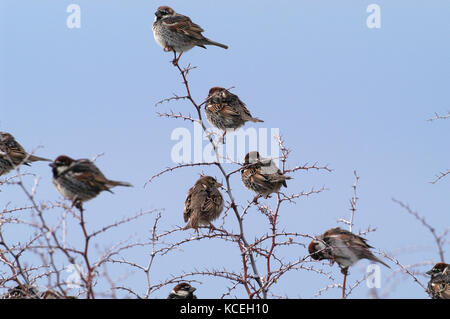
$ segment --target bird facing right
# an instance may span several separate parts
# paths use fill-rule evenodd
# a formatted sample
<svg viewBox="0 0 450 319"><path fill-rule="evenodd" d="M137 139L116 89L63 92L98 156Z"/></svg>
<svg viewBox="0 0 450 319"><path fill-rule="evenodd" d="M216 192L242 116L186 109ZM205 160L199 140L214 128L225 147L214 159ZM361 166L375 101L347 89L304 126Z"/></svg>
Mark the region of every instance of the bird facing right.
<svg viewBox="0 0 450 319"><path fill-rule="evenodd" d="M426 273L431 276L429 281L427 290L429 295L433 299L450 299L450 265L442 262L436 264L431 270Z"/></svg>
<svg viewBox="0 0 450 319"><path fill-rule="evenodd" d="M177 285L176 285L170 293L167 299L197 299L197 298L194 294L196 288L192 287L190 284L186 283L181 283Z"/></svg>
<svg viewBox="0 0 450 319"><path fill-rule="evenodd" d="M337 262L344 274L346 273L347 269L361 259L366 259L380 263L389 268L391 268L381 260L374 256L369 249L374 247L367 244L366 239L363 238L346 230L337 227L329 230L315 239L309 244L308 251L313 259L318 260L328 259L332 263Z"/></svg>
<svg viewBox="0 0 450 319"><path fill-rule="evenodd" d="M55 161L48 165L52 166L53 179L53 183L58 192L66 198L72 201L72 204L81 210L82 203L96 197L100 192L105 191L111 192L110 188L117 186L122 186L131 187L131 183L110 180L106 178L94 163L87 159L83 159L75 160L65 155L61 155L55 159Z"/></svg>
<svg viewBox="0 0 450 319"><path fill-rule="evenodd" d="M6 132L0 132L0 176L6 174L17 166L22 165L28 165L33 162L38 161L52 161L45 158L38 157L27 153L24 149L15 139L12 135Z"/></svg>
<svg viewBox="0 0 450 319"><path fill-rule="evenodd" d="M210 176L201 176L196 182L194 186L189 189L186 200L183 214L185 223L187 222L185 229L194 228L197 232L200 225L209 225L211 230L214 226L210 223L219 217L224 207L224 202L223 197L218 188L222 186L216 179Z"/></svg>

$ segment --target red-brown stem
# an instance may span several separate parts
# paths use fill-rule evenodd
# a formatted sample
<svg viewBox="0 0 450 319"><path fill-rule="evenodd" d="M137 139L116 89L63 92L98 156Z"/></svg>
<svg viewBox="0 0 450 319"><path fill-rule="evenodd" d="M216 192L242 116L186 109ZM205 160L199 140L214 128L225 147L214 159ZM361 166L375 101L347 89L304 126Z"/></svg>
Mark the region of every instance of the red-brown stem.
<svg viewBox="0 0 450 319"><path fill-rule="evenodd" d="M244 246L243 248L240 241L238 241L238 243L241 253L242 257L243 271L243 283L248 295L250 298L251 300L252 293L248 285L248 277L247 279L248 273L247 259L246 254Z"/></svg>
<svg viewBox="0 0 450 319"><path fill-rule="evenodd" d="M232 208L238 221L239 226L240 230L240 240L238 243L242 252L241 242L243 243L245 255L249 254L248 255L255 278L263 294L263 298L266 299L267 297L267 292L264 288L264 285L259 274L254 257L251 251L251 248L245 237L242 218L241 218L235 203L234 197L231 191L231 187L229 179L230 177L226 172L219 160L219 156L217 148L211 136L207 136L209 141L213 147L217 160L217 165L225 179L227 192L231 203ZM175 66L179 71L183 79L183 82L186 89L187 95L187 99L192 103L196 110L198 114L198 118L200 123L202 127L203 132L207 132L207 129L202 119L201 108L202 103L200 105L196 103L192 96L186 76L189 69L189 65L184 71L180 66L177 60ZM249 289L248 285L247 276L245 278L246 289ZM247 267L246 262L246 258L242 261L244 262L243 267ZM255 293L248 294L251 299Z"/></svg>
<svg viewBox="0 0 450 319"><path fill-rule="evenodd" d="M268 283L270 282L271 268L271 258L274 250L276 246L276 239L277 229L276 229L278 213L281 205L281 200L280 193L277 194L278 199L277 206L275 211L270 220L271 225L272 237L271 246L268 253L266 257L267 263L267 277L266 282Z"/></svg>
<svg viewBox="0 0 450 319"><path fill-rule="evenodd" d="M79 208L80 214L80 225L85 238L85 243L84 250L82 255L86 265L87 271L86 286L87 284L87 299L95 299L95 296L92 287L92 269L88 256L89 242L91 238L91 237L87 232L85 225L84 214L84 210L81 205Z"/></svg>

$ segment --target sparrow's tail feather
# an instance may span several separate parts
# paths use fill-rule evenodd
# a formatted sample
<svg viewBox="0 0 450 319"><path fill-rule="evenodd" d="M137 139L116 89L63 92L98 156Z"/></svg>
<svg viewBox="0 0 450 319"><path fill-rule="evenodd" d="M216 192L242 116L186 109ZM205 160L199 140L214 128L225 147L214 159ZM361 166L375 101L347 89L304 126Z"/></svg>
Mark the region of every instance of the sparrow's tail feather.
<svg viewBox="0 0 450 319"><path fill-rule="evenodd" d="M52 160L45 158L40 157L29 154L26 159L27 162L44 161L52 162Z"/></svg>
<svg viewBox="0 0 450 319"><path fill-rule="evenodd" d="M184 230L187 230L192 228L198 231L198 217L194 215L194 216L191 215L186 226L185 225Z"/></svg>
<svg viewBox="0 0 450 319"><path fill-rule="evenodd" d="M293 178L290 177L285 177L287 178L282 181L282 185L286 188L287 188L287 184L286 180L289 180Z"/></svg>
<svg viewBox="0 0 450 319"><path fill-rule="evenodd" d="M108 183L107 184L111 186L120 186L129 187L133 187L133 185L127 182L117 181L108 180Z"/></svg>
<svg viewBox="0 0 450 319"><path fill-rule="evenodd" d="M385 266L390 269L391 267L384 262L378 258L372 255L369 259L376 262L383 264Z"/></svg>
<svg viewBox="0 0 450 319"><path fill-rule="evenodd" d="M217 42L213 41L209 39L206 39L206 40L205 44L208 45L212 45L220 47L226 49L228 49L228 46Z"/></svg>
<svg viewBox="0 0 450 319"><path fill-rule="evenodd" d="M264 121L257 118L254 118L252 117L248 119L250 121L255 123L259 122L263 123L261 122L265 122Z"/></svg>

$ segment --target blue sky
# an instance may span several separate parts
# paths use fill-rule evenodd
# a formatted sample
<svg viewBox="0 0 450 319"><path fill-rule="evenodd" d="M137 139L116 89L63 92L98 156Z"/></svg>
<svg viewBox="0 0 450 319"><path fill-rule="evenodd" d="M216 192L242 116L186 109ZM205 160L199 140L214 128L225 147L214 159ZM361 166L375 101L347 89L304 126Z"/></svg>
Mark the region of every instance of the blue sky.
<svg viewBox="0 0 450 319"><path fill-rule="evenodd" d="M154 106L156 102L175 93L184 94L180 76L170 63L172 55L164 52L154 41L151 27L156 7L165 3L205 28L205 36L230 46L229 51L214 47L193 49L182 57L182 64L190 63L198 68L189 74L194 97L202 101L211 86L233 87L254 115L265 121L262 127L278 128L293 152L289 160L291 166L317 161L329 165L333 172L301 172L289 184L289 191L296 192L325 185L327 191L288 207L282 212L280 224L294 231L315 235L335 226L337 218L348 217L355 169L360 177L356 230L377 226L377 231L366 236L372 246L387 252L402 251L395 256L404 264L438 260L432 237L422 226L391 200L395 198L408 203L440 231L449 226L449 178L433 186L430 182L439 171L449 168L450 149L446 138L450 132L450 121L427 122L434 112L445 113L450 109L449 60L450 2L446 1L318 1L177 1L105 0L41 1L1 0L0 83L0 130L11 132L28 151L42 145L37 154L52 158L64 153L75 158L91 158L103 152L97 163L108 178L130 181L136 187L116 190L114 195L106 193L86 204L89 226L92 230L143 210L163 207L163 228L183 224L182 213L186 191L194 183L202 169L190 168L166 175L144 188L145 180L171 164L171 150L175 143L169 138L175 128L185 127L192 131L191 123L158 118L156 113L170 110L194 113L190 105L184 102ZM227 267L239 269L238 249L215 241L195 243L156 262L153 277L157 281L184 270ZM274 293L295 298L309 298L328 283L322 277L306 272L296 272L287 276L276 285ZM37 199L54 201L61 197L52 186L49 166L38 163L25 170L42 176ZM124 227L112 237L100 237L97 244L100 248L135 233L140 238L147 238L153 221L149 220ZM387 295L392 298L426 298L421 288L406 277ZM199 298L220 297L222 281L202 278L203 285L197 284ZM0 208L10 201L15 207L27 202L19 188L9 187L0 193ZM254 209L245 222L250 237L266 232L267 225ZM381 6L381 29L368 29L366 7L373 2ZM68 29L66 8L71 2L81 6L81 29ZM243 205L254 196L242 186L237 174L232 180L238 202ZM124 283L141 292L146 288L142 273L128 276ZM145 248L130 255L137 262L145 263L150 249ZM360 278L367 261L361 261L352 272L351 281ZM390 270L382 269L383 280L380 294L389 284ZM362 284L352 296L365 299L368 289ZM286 253L301 257L307 253L301 248L294 248ZM321 297L335 298L341 296L339 290L331 290ZM219 177L217 169L209 168L203 172ZM237 222L230 217L226 220L234 230ZM237 297L245 297L243 289L236 291ZM339 276L337 266L327 269ZM26 239L27 233L13 235ZM164 298L168 290L157 295Z"/></svg>

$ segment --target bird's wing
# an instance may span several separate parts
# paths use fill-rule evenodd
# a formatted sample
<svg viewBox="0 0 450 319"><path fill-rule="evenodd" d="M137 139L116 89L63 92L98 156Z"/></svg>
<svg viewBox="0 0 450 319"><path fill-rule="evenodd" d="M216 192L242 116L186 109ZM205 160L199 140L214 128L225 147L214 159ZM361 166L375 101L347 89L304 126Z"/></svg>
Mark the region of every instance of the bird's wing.
<svg viewBox="0 0 450 319"><path fill-rule="evenodd" d="M192 22L190 18L186 16L180 14L176 14L176 15L169 17L163 19L162 22L171 30L176 32L185 34L185 35L195 39L199 39L199 40L204 38L201 33L204 31L200 26Z"/></svg>
<svg viewBox="0 0 450 319"><path fill-rule="evenodd" d="M360 236L354 234L349 231L337 227L326 232L325 236L338 239L343 242L349 247L354 246L359 246L365 248L373 248L373 247L367 244L366 239L365 239Z"/></svg>
<svg viewBox="0 0 450 319"><path fill-rule="evenodd" d="M18 165L22 163L25 158L26 158L27 154L23 147L11 136L10 140L7 140L7 142L1 146L1 150L2 150L4 154L0 155L3 158L8 160L11 159L14 165Z"/></svg>
<svg viewBox="0 0 450 319"><path fill-rule="evenodd" d="M103 174L94 163L87 159L81 159L72 163L67 170L62 173L67 174L71 174L75 178L80 181L86 183L104 190L109 190L106 184L108 184L108 180L106 178Z"/></svg>
<svg viewBox="0 0 450 319"><path fill-rule="evenodd" d="M236 95L236 103L244 116L250 118L252 118L252 116L250 112L247 108L244 102L242 102Z"/></svg>
<svg viewBox="0 0 450 319"><path fill-rule="evenodd" d="M252 171L250 178L251 182L255 183L268 190L272 189L273 185L272 186L272 182L265 174L261 174L260 170L258 169L250 169L251 173Z"/></svg>

